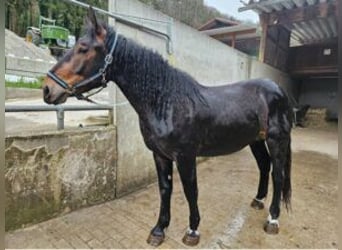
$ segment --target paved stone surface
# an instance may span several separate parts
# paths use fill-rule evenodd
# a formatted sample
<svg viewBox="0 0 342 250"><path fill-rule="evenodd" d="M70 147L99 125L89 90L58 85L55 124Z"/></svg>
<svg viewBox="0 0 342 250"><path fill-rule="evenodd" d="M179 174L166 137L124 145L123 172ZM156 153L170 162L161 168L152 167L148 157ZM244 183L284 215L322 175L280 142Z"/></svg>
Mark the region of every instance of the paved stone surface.
<svg viewBox="0 0 342 250"><path fill-rule="evenodd" d="M293 133L293 189L292 212L288 213L283 208L280 220L280 235L265 235L262 226L268 214L267 209L259 211L252 209L249 205L256 192L258 180L258 172L255 162L248 148L229 156L211 158L198 166L199 196L199 206L202 220L200 225L201 241L197 248L337 248L337 222L334 218L337 214L337 131L318 131L307 129L296 129ZM144 189L113 201L76 211L54 219L6 234L5 243L7 248L151 248L146 242L149 232L156 222L159 209L159 199L158 188L156 184L152 184ZM171 223L166 234L166 241L158 248L187 248L181 241L188 224L188 209L178 175L175 171L174 176L174 190L172 198L172 213ZM268 196L266 207L270 203L271 195Z"/></svg>

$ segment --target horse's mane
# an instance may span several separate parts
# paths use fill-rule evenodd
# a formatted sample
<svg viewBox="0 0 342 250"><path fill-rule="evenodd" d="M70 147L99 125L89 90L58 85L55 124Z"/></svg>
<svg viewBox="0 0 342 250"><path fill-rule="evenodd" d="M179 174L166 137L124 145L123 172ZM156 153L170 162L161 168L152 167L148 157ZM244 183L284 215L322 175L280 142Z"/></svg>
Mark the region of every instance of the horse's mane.
<svg viewBox="0 0 342 250"><path fill-rule="evenodd" d="M134 88L134 92L138 93L142 103L147 104L148 107L152 108L159 119L166 117L166 111L168 106L174 102L184 105L195 105L196 101L205 102L198 89L202 86L188 74L169 65L167 61L160 55L153 51L119 35L118 42L114 55L115 64L129 81L130 85L125 87ZM112 42L116 31L111 27L104 24L107 34L107 46L111 46L110 42Z"/></svg>

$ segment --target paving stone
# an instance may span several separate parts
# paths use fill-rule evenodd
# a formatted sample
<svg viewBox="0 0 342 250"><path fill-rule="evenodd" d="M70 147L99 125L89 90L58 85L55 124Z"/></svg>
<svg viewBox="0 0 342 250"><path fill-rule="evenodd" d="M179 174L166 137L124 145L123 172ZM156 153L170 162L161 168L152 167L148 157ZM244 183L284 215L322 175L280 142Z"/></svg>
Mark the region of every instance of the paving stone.
<svg viewBox="0 0 342 250"><path fill-rule="evenodd" d="M90 240L87 244L90 248L95 249L99 249L100 247L100 249L104 248L104 244L98 240L97 239L94 239Z"/></svg>
<svg viewBox="0 0 342 250"><path fill-rule="evenodd" d="M74 235L70 236L70 237L68 241L73 247L73 248L78 249L85 249L89 248L89 247L86 242L85 242L75 235Z"/></svg>
<svg viewBox="0 0 342 250"><path fill-rule="evenodd" d="M91 240L92 238L93 240L93 235L86 229L84 227L82 231L82 228L75 233L77 237L78 236L83 242L87 242Z"/></svg>
<svg viewBox="0 0 342 250"><path fill-rule="evenodd" d="M53 244L57 247L56 248L68 249L73 248L71 244L69 244L65 239L61 239L57 241L56 240Z"/></svg>
<svg viewBox="0 0 342 250"><path fill-rule="evenodd" d="M123 247L117 240L111 239L107 239L107 240L103 242L103 246L104 248L115 249L122 249Z"/></svg>
<svg viewBox="0 0 342 250"><path fill-rule="evenodd" d="M281 231L277 237L268 237L262 229L262 225L268 214L267 209L255 212L249 205L256 192L258 177L258 172L251 157L249 150L244 150L239 153L223 157L216 157L204 162L199 166L198 179L200 189L199 198L199 206L201 218L199 229L201 236L200 244L195 248L221 247L246 248L271 248L276 245L280 248L296 248L296 245L314 248L321 246L325 248L331 247L331 242L337 242L332 229L337 227L336 221L324 223L330 217L321 218L313 215L310 210L321 211L327 208L326 203L314 204L315 199L310 199L316 192L304 192L302 185L310 186L309 177L302 174L293 176L293 185L297 195L306 199L294 199L294 204L303 203L301 207L296 206L296 211L290 216L285 213L281 215ZM159 197L157 183L139 192L99 205L80 210L27 228L5 233L5 244L6 248L131 248L152 248L146 242L149 232L158 219L159 207ZM189 210L178 175L174 174L174 189L171 206L171 223L166 232L166 238L160 249L189 248L181 242L188 225ZM293 156L294 171L305 171L306 175L313 175L318 183L324 179L326 185L337 185L337 181L331 176L325 176L321 172L309 171L305 169L295 168L302 166L304 162L297 154ZM332 205L334 200L331 195L324 202L330 202L331 215L337 214L336 208ZM317 223L311 224L311 230L303 230L300 225L307 225L313 218ZM307 202L312 202L309 210L301 210ZM321 230L329 231L325 238L319 236ZM310 133L304 139L311 140ZM325 227L316 228L323 223ZM308 180L303 185L303 178ZM299 240L306 236L305 241ZM268 203L272 200L269 196ZM324 133L322 138L326 138Z"/></svg>

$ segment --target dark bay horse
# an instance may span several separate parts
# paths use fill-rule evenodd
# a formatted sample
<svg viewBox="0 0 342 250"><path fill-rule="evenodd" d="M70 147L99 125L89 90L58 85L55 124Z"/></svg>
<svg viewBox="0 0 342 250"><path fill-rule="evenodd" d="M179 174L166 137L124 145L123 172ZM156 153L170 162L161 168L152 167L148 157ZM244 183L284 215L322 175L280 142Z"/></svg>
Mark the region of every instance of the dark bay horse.
<svg viewBox="0 0 342 250"><path fill-rule="evenodd" d="M158 221L148 237L148 242L152 245L160 245L165 237L164 230L170 224L170 199L172 191L172 164L176 162L190 210L189 227L182 241L188 245L197 245L200 237L198 230L200 216L197 203L198 193L196 171L196 156L214 156L233 153L249 145L260 169L260 178L257 193L251 204L255 209L262 209L268 190L269 173L272 167L273 195L268 218L264 225L264 231L273 234L278 233L279 227L280 204L282 199L287 207L290 203L291 191L290 173L291 161L290 137L292 114L288 98L282 89L272 81L264 79L250 80L217 87L204 87L185 72L172 67L158 54L120 35L112 28L97 21L94 12L90 7L88 15L88 25L85 35L78 40L74 48L65 55L49 72L43 87L44 101L49 104L64 103L69 96L75 96L81 99L87 99L81 94L104 85L109 81L114 81L122 91L138 114L142 136L147 147L152 151L157 171L161 202Z"/></svg>

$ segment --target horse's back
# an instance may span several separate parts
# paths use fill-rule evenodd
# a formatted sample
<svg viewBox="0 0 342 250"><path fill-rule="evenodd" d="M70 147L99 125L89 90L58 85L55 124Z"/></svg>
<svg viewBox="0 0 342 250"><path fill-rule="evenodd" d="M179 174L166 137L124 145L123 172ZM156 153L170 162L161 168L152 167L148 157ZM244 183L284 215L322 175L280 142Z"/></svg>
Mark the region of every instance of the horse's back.
<svg viewBox="0 0 342 250"><path fill-rule="evenodd" d="M249 109L254 110L256 106L268 106L280 99L287 101L286 93L282 90L280 86L273 81L268 79L253 79L251 80L246 80L237 82L230 84L212 87L205 87L202 93L210 108L208 110L212 113L216 113L215 110L229 109L230 112L239 111L242 107L247 115Z"/></svg>
<svg viewBox="0 0 342 250"><path fill-rule="evenodd" d="M244 99L246 92L252 100L254 95L255 98L254 101L256 104L264 100L266 103L270 112L276 109L290 109L290 105L288 96L284 89L279 85L273 81L269 79L265 78L258 79L254 79L237 82L230 85L225 85L226 89L234 88L239 89L239 92Z"/></svg>
<svg viewBox="0 0 342 250"><path fill-rule="evenodd" d="M260 78L256 79L253 79L236 82L232 84L225 85L226 88L238 88L247 90L248 89L254 89L260 91L265 94L272 95L276 95L281 96L286 95L284 91L278 84L271 80L266 78Z"/></svg>

